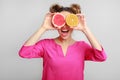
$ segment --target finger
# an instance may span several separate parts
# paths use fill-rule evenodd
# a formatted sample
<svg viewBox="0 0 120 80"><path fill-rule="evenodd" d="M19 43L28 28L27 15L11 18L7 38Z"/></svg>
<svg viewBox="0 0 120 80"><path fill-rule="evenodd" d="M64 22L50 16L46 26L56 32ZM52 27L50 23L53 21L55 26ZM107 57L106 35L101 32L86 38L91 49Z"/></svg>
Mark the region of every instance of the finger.
<svg viewBox="0 0 120 80"><path fill-rule="evenodd" d="M75 14L79 17L84 17L84 14Z"/></svg>
<svg viewBox="0 0 120 80"><path fill-rule="evenodd" d="M78 19L84 20L85 16L84 18L84 14L78 14L76 15L80 18Z"/></svg>
<svg viewBox="0 0 120 80"><path fill-rule="evenodd" d="M53 13L49 12L49 15L52 16L56 13Z"/></svg>

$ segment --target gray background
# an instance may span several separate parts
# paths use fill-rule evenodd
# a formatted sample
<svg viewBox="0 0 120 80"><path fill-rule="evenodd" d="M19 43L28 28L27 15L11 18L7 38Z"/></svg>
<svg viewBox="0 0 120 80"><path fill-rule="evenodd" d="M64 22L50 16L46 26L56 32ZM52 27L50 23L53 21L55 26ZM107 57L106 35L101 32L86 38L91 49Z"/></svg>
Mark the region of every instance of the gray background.
<svg viewBox="0 0 120 80"><path fill-rule="evenodd" d="M84 13L86 17L88 26L94 34L104 47L106 51L108 58L106 62L99 63L97 62L86 62L85 69L85 80L120 80L120 69L119 71L120 65L119 58L120 54L119 45L120 37L118 36L120 33L119 31L120 27L120 8L119 10L120 4L120 0L42 0L0 0L0 80L41 80L42 70L42 59L23 59L19 57L18 52L23 43L39 28L43 21L45 15L48 11L51 4L56 3L58 3L65 6L69 6L72 3L77 3L81 5L82 9L82 13ZM58 33L55 31L49 31L44 34L43 34L42 38L52 38L58 36ZM73 34L74 39L79 40L85 40L87 41L85 37L81 32L77 31L76 30Z"/></svg>

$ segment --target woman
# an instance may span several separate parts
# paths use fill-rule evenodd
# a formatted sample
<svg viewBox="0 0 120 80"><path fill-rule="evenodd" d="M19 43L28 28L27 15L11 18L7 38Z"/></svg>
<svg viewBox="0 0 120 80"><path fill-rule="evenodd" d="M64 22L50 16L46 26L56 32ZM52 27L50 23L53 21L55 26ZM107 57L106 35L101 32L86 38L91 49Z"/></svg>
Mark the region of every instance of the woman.
<svg viewBox="0 0 120 80"><path fill-rule="evenodd" d="M50 13L46 14L45 19L41 27L28 39L22 47L19 52L19 55L23 58L43 58L43 71L42 80L84 80L84 61L86 60L93 61L97 61L101 62L106 60L106 55L104 50L100 43L98 42L92 33L87 26L86 23L84 16L84 15L81 14L80 6L77 4L73 4L69 7L63 7L57 4L50 6ZM66 23L63 27L59 28L54 28L54 27L51 22L51 20L53 16L56 13L60 13L66 17L68 15L72 13L73 14L77 15L79 18L79 22L78 26L71 28ZM57 38L51 39L47 39L39 40L39 39L44 32L51 29L54 29L58 31L59 35ZM71 35L74 29L75 31L76 29L82 32L86 37L90 43L90 45L84 41L75 41L72 37Z"/></svg>

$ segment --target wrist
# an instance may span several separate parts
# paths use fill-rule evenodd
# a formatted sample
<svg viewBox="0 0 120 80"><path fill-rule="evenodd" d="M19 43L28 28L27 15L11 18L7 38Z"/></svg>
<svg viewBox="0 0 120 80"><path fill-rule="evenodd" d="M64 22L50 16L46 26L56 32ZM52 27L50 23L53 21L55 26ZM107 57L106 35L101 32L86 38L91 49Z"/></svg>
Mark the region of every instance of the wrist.
<svg viewBox="0 0 120 80"><path fill-rule="evenodd" d="M47 31L47 28L43 26L41 26L39 30L42 31L40 30L44 31L42 32Z"/></svg>
<svg viewBox="0 0 120 80"><path fill-rule="evenodd" d="M41 29L47 31L48 30L46 26L48 25L43 25L42 24Z"/></svg>
<svg viewBox="0 0 120 80"><path fill-rule="evenodd" d="M81 31L85 34L90 33L90 29L87 27L85 28Z"/></svg>

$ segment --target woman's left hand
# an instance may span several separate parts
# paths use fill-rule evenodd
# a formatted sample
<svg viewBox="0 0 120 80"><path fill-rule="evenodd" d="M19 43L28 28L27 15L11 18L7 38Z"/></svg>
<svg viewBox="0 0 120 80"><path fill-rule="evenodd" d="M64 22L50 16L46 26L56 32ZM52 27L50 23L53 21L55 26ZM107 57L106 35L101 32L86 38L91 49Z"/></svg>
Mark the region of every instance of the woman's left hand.
<svg viewBox="0 0 120 80"><path fill-rule="evenodd" d="M85 18L83 14L77 14L77 15L79 19L79 23L77 27L74 27L74 29L79 30L83 32L87 27Z"/></svg>

